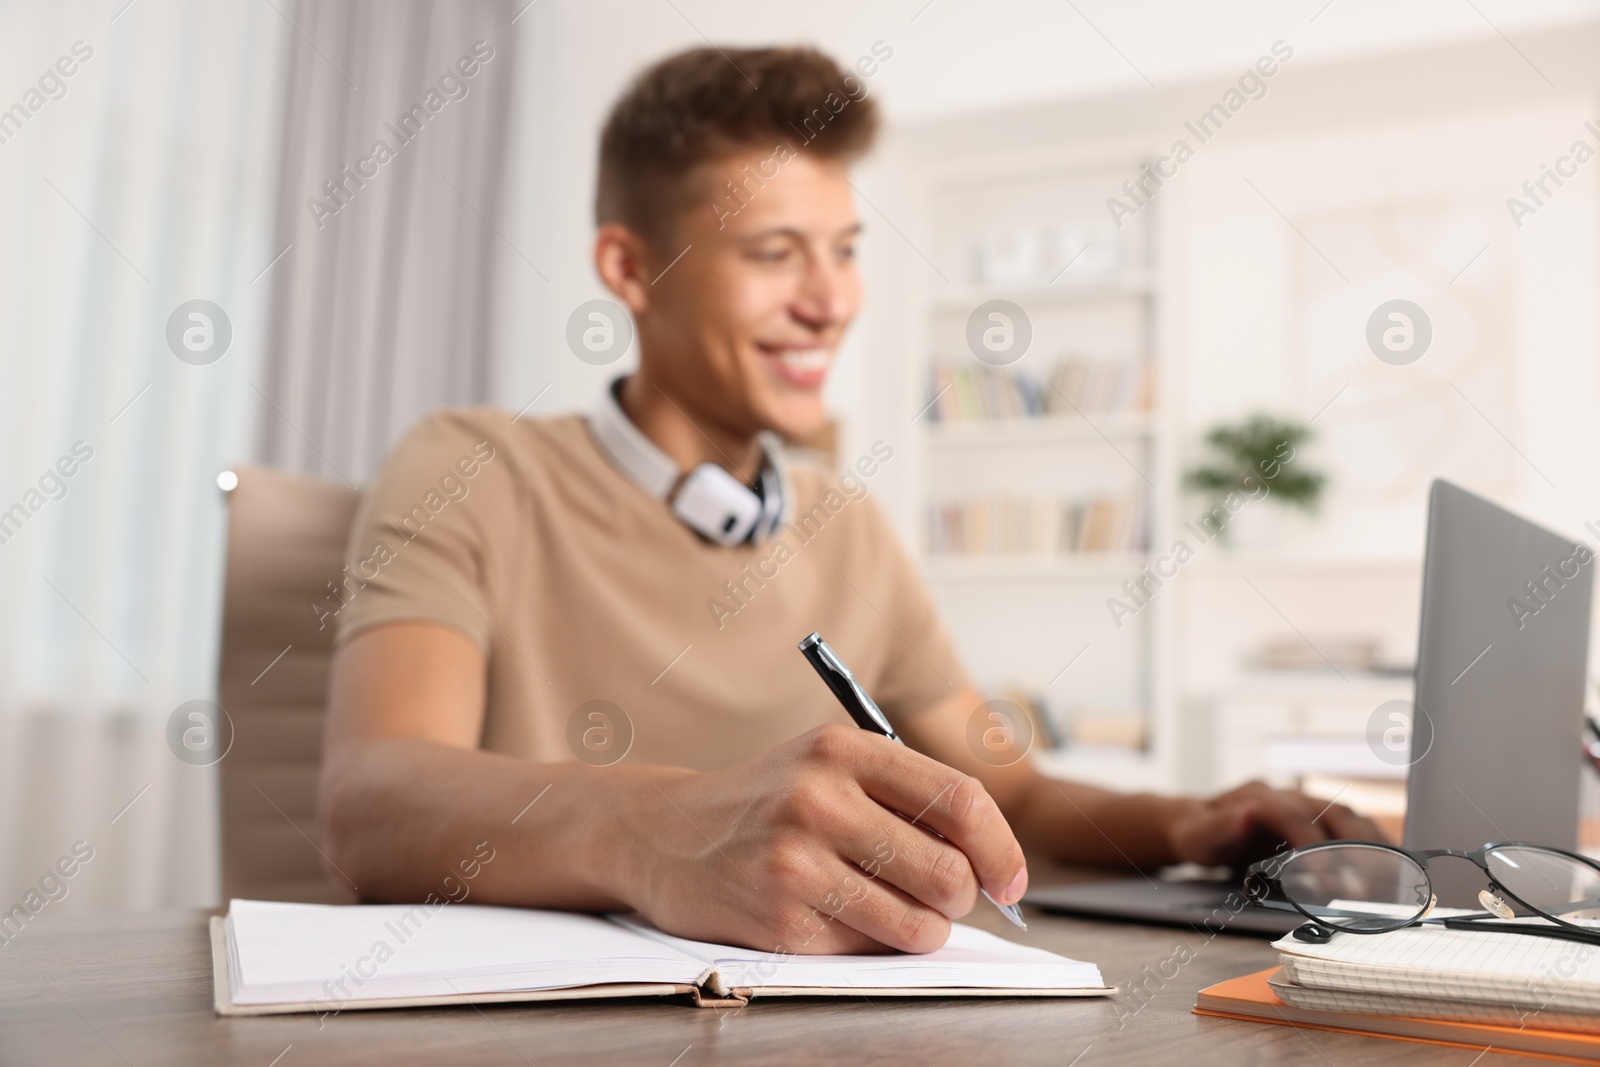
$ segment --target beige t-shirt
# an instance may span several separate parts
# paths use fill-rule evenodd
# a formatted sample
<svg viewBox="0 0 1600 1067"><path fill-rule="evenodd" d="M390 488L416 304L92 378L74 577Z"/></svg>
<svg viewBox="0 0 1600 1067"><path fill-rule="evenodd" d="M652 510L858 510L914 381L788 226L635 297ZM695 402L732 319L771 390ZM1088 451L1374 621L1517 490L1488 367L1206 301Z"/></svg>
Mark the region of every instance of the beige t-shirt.
<svg viewBox="0 0 1600 1067"><path fill-rule="evenodd" d="M969 683L924 586L870 493L873 476L894 452L880 441L845 477L792 458L790 520L765 544L724 547L705 541L621 472L597 444L581 415L516 421L498 408L440 410L409 431L364 497L349 537L345 581L318 610L342 642L372 625L405 620L447 624L471 638L487 656L487 712L481 747L542 762L569 759L714 769L746 760L819 724L850 720L795 646L808 632L819 631L891 718L903 722Z"/></svg>

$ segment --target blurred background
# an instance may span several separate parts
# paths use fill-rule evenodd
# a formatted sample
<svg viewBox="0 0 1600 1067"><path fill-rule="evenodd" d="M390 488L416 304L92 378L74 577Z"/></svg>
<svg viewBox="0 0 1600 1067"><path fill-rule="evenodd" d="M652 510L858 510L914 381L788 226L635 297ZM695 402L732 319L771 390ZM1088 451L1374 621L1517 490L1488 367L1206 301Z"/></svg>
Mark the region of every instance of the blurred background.
<svg viewBox="0 0 1600 1067"><path fill-rule="evenodd" d="M1054 772L1130 789L1216 790L1259 775L1394 817L1404 770L1385 758L1381 707L1411 694L1427 484L1443 476L1591 544L1600 538L1600 262L1600 2L1303 0L1220 4L923 0L752 5L724 0L393 2L138 0L49 4L0 1L0 851L0 902L9 906L76 839L93 841L96 857L58 909L129 909L211 903L219 898L217 768L174 758L187 702L216 699L228 469L251 462L360 487L407 425L440 404L493 403L534 416L586 407L635 354L598 367L567 347L568 316L603 292L588 261L598 125L632 73L663 54L698 44L814 43L858 71L888 117L887 137L857 173L868 300L828 387L841 466L882 440L895 450L870 487L921 562L974 675L987 690L1036 710L1036 758ZM1255 496L1222 498L1250 470L1267 471Z"/></svg>

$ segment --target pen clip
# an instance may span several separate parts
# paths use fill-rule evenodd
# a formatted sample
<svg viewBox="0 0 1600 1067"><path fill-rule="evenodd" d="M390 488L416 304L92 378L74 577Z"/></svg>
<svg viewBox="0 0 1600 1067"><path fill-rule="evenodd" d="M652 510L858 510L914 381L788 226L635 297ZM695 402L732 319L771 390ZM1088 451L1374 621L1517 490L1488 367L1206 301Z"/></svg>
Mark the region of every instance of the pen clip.
<svg viewBox="0 0 1600 1067"><path fill-rule="evenodd" d="M858 722L862 726L873 730L892 740L901 741L888 719L844 663L819 635L813 633L800 643L801 652L814 652L816 657L812 663L825 667L836 675L838 683L846 688L855 701L857 707L853 709L846 705L854 718L857 710L869 718L871 724ZM843 702L843 694L838 691L838 685L830 684Z"/></svg>
<svg viewBox="0 0 1600 1067"><path fill-rule="evenodd" d="M818 651L833 669L840 673L866 711L882 729L887 736L894 737L894 732L885 715L859 683L853 674L827 645L819 641Z"/></svg>

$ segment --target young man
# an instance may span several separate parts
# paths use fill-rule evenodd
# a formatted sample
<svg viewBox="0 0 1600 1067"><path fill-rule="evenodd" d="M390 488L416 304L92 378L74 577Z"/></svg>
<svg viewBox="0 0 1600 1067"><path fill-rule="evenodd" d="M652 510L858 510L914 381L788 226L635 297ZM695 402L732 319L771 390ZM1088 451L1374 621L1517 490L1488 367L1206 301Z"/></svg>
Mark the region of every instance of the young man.
<svg viewBox="0 0 1600 1067"><path fill-rule="evenodd" d="M1125 794L1043 778L1025 758L998 768L968 749L967 721L980 703L921 581L861 481L895 446L883 441L846 477L787 458L776 439L805 440L824 423L822 381L862 298L853 248L860 230L846 168L871 142L877 118L860 82L811 49L701 49L671 57L645 72L615 106L602 136L594 258L600 277L636 320L640 364L590 415L517 420L495 409L441 411L401 441L363 503L350 538L346 603L340 609L319 810L330 864L361 898L421 900L470 862L473 901L575 909L638 910L670 933L803 953L936 949L983 889L1004 905L1027 889L1023 847L1066 860L1116 866L1238 861L1262 842L1376 834L1345 808L1253 784L1208 801ZM814 629L839 650L909 744L904 747L854 727L795 648ZM694 506L733 499L747 510L726 529ZM494 861L473 863L487 841Z"/></svg>

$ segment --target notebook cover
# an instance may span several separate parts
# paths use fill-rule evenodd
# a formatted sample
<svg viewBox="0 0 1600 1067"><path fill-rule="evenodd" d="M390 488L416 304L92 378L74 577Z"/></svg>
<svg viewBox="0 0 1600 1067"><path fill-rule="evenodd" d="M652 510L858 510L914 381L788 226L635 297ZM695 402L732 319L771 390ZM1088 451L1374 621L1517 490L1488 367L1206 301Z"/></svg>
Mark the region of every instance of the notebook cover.
<svg viewBox="0 0 1600 1067"><path fill-rule="evenodd" d="M1108 996L1117 992L1116 987L1086 987L1065 989L1008 987L798 987L770 986L739 987L730 991L732 995L750 1000L767 997L835 997L839 996L959 998L1016 998L1020 997L1051 998Z"/></svg>
<svg viewBox="0 0 1600 1067"><path fill-rule="evenodd" d="M1199 991L1193 1014L1253 1021L1481 1051L1491 1046L1496 1052L1512 1052L1563 1062L1591 1063L1600 1060L1600 1036L1531 1028L1425 1019L1402 1016L1365 1015L1289 1007L1273 993L1267 983L1279 971L1277 967L1226 981Z"/></svg>

